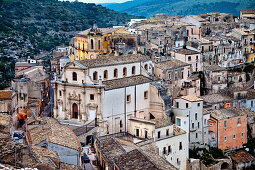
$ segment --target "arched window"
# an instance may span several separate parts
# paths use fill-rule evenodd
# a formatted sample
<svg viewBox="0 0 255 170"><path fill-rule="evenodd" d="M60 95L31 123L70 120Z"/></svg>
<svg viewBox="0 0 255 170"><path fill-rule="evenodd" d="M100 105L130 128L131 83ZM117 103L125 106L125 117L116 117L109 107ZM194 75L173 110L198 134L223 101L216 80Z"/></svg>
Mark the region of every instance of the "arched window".
<svg viewBox="0 0 255 170"><path fill-rule="evenodd" d="M98 80L98 76L96 70L93 74L93 80Z"/></svg>
<svg viewBox="0 0 255 170"><path fill-rule="evenodd" d="M108 71L106 69L104 72L104 79L108 79Z"/></svg>
<svg viewBox="0 0 255 170"><path fill-rule="evenodd" d="M123 75L124 77L127 76L127 68L125 66L123 69Z"/></svg>
<svg viewBox="0 0 255 170"><path fill-rule="evenodd" d="M77 73L75 72L73 72L73 81L77 81Z"/></svg>
<svg viewBox="0 0 255 170"><path fill-rule="evenodd" d="M144 64L146 65L144 66L147 71L148 69L148 64Z"/></svg>
<svg viewBox="0 0 255 170"><path fill-rule="evenodd" d="M91 41L91 49L94 49L94 43L92 38Z"/></svg>
<svg viewBox="0 0 255 170"><path fill-rule="evenodd" d="M116 69L114 69L114 78L117 78L118 76L118 70Z"/></svg>
<svg viewBox="0 0 255 170"><path fill-rule="evenodd" d="M132 68L132 75L135 75L136 73L136 69L134 65Z"/></svg>

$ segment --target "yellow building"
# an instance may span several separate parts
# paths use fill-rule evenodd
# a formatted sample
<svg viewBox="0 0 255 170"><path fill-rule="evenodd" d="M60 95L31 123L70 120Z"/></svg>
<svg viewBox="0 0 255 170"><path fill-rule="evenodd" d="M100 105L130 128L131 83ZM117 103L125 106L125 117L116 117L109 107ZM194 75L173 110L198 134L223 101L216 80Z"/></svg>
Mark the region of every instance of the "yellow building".
<svg viewBox="0 0 255 170"><path fill-rule="evenodd" d="M248 43L248 48L247 52L248 50L247 62L250 62L255 61L255 31L250 31L248 35L247 42L248 40L247 45Z"/></svg>
<svg viewBox="0 0 255 170"><path fill-rule="evenodd" d="M98 55L103 54L111 53L109 46L110 44L110 40L109 36L113 34L115 34L113 33L119 29L115 28L97 28L96 24L94 24L93 28L89 29L88 29L77 34L72 40L73 41L72 46L72 50L73 48L71 55L70 54L71 61L78 60L90 59L94 59L98 57Z"/></svg>
<svg viewBox="0 0 255 170"><path fill-rule="evenodd" d="M247 29L241 28L237 28L239 29L233 29L232 31L232 35L242 41L241 42L240 46L242 47L242 53L246 59L246 62L250 62L255 61L255 31L250 31Z"/></svg>

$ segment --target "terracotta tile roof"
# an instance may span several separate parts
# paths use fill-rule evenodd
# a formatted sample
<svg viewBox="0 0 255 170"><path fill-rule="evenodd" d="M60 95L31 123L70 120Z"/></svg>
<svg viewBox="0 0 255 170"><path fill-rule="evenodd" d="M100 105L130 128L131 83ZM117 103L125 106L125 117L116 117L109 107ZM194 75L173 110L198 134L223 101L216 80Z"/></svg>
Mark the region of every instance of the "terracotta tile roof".
<svg viewBox="0 0 255 170"><path fill-rule="evenodd" d="M174 124L173 127L173 132L174 136L176 136L181 135L187 133L182 129L178 127L178 126Z"/></svg>
<svg viewBox="0 0 255 170"><path fill-rule="evenodd" d="M201 53L193 50L187 49L176 49L175 52L180 54L187 55L199 54Z"/></svg>
<svg viewBox="0 0 255 170"><path fill-rule="evenodd" d="M30 79L36 82L37 82L48 79L49 77L49 76L44 69L44 67L42 66L35 66L25 69L22 70L15 73L15 76L18 77L22 76Z"/></svg>
<svg viewBox="0 0 255 170"><path fill-rule="evenodd" d="M10 115L4 113L0 113L0 132L4 131L2 132L4 132L8 131L11 127L12 121L12 119Z"/></svg>
<svg viewBox="0 0 255 170"><path fill-rule="evenodd" d="M255 89L249 89L247 92L247 99L255 99Z"/></svg>
<svg viewBox="0 0 255 170"><path fill-rule="evenodd" d="M205 103L218 103L229 102L233 101L233 98L227 97L229 96L224 96L220 94L212 94L208 95L202 96L199 97L203 99Z"/></svg>
<svg viewBox="0 0 255 170"><path fill-rule="evenodd" d="M105 81L104 80L103 85L105 85L105 90L110 90L120 88L141 84L153 82L154 81L146 77L141 75L137 75L137 76L128 77L119 79Z"/></svg>
<svg viewBox="0 0 255 170"><path fill-rule="evenodd" d="M46 117L48 118L44 118L45 124L38 125L38 126L29 130L27 134L29 144L36 145L48 139L48 142L52 143L66 147L76 150L81 151L81 149L82 149L79 141L77 137L71 129L63 125L59 124L60 123L56 120L52 118Z"/></svg>
<svg viewBox="0 0 255 170"><path fill-rule="evenodd" d="M75 61L81 64L86 67L91 68L106 66L115 65L123 64L134 63L143 61L147 61L151 59L147 56L142 55L138 54L127 54L129 55L115 56L101 56L101 57L97 59L93 59L85 60Z"/></svg>
<svg viewBox="0 0 255 170"><path fill-rule="evenodd" d="M165 159L161 157L158 153L158 150L153 143L149 143L149 144L144 145L139 148L142 150L143 154L145 154L149 159L153 161L154 165L155 163L159 169L166 170L164 169L171 170L177 170L177 168L176 168Z"/></svg>
<svg viewBox="0 0 255 170"><path fill-rule="evenodd" d="M61 162L60 166L62 170L82 170L85 169L79 166L69 164L62 162Z"/></svg>
<svg viewBox="0 0 255 170"><path fill-rule="evenodd" d="M101 150L103 155L107 158L109 162L113 167L114 163L121 169L131 169L129 170L138 169L146 169L150 168L157 169L176 169L175 167L165 160L159 156L157 152L156 152L156 148L154 148L155 152L152 153L152 147L147 150L145 149L149 147L145 147L141 148L140 147L133 143L133 139L131 141L130 137L132 138L134 137L132 136L120 135L124 133L120 133L119 132L120 136L112 135L110 135L100 137L98 143L97 143L99 147L97 148Z"/></svg>
<svg viewBox="0 0 255 170"><path fill-rule="evenodd" d="M11 100L12 98L12 91L10 90L0 90L0 100Z"/></svg>
<svg viewBox="0 0 255 170"><path fill-rule="evenodd" d="M32 146L32 149L31 150L33 154L37 159L40 163L44 164L48 164L49 165L57 168L59 161L60 163L60 158L59 154L51 150L48 150L48 149L37 146Z"/></svg>
<svg viewBox="0 0 255 170"><path fill-rule="evenodd" d="M226 69L217 65L209 65L207 66L203 66L204 71L211 71L215 72L222 71L228 71Z"/></svg>
<svg viewBox="0 0 255 170"><path fill-rule="evenodd" d="M182 67L190 65L190 64L183 62L179 60L175 59L176 60L170 60L161 62L155 63L155 67L163 69L169 69Z"/></svg>
<svg viewBox="0 0 255 170"><path fill-rule="evenodd" d="M230 107L228 108L227 108L216 110L208 110L204 109L204 111L208 113L213 117L219 120L222 120L235 117L243 116L247 116L251 111L247 109L241 109Z"/></svg>
<svg viewBox="0 0 255 170"><path fill-rule="evenodd" d="M243 150L240 150L236 152L237 153L231 155L232 160L237 163L247 163L255 161L255 157L250 154L247 152Z"/></svg>
<svg viewBox="0 0 255 170"><path fill-rule="evenodd" d="M139 151L136 149L134 150L129 152L121 155L120 156L115 158L114 161L118 168L128 170L141 169L158 169L150 160Z"/></svg>
<svg viewBox="0 0 255 170"><path fill-rule="evenodd" d="M203 101L203 99L195 96L181 96L183 97L179 97L179 98L190 101L191 102Z"/></svg>
<svg viewBox="0 0 255 170"><path fill-rule="evenodd" d="M155 119L156 123L155 128L158 128L167 126L173 124L166 118L163 117Z"/></svg>

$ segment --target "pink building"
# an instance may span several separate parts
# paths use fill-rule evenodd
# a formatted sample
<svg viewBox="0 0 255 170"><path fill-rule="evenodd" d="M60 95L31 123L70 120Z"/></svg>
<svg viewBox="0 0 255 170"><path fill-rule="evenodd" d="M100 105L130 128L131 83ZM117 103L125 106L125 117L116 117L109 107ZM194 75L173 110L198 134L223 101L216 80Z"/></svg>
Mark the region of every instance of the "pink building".
<svg viewBox="0 0 255 170"><path fill-rule="evenodd" d="M176 49L172 51L171 50L171 55L173 56L177 59L183 62L185 62L192 65L192 71L195 72L199 71L201 70L200 55L201 54L197 49L197 51L190 49L186 48L182 48L180 49Z"/></svg>

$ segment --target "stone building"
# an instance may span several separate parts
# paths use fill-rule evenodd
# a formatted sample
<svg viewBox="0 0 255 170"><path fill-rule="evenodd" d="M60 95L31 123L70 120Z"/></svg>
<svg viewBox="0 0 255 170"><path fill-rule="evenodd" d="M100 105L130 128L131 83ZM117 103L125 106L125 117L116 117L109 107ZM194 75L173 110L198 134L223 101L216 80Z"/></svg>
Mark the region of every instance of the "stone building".
<svg viewBox="0 0 255 170"><path fill-rule="evenodd" d="M180 95L187 95L200 96L200 81L199 79L195 79L194 76L192 78L192 73L191 64L186 63L181 61L177 59L169 60L171 59L165 60L157 59L157 61L155 64L155 76L162 80L162 82L167 89L168 89L168 93L172 96L176 97Z"/></svg>
<svg viewBox="0 0 255 170"><path fill-rule="evenodd" d="M255 61L255 32L254 30L252 31L249 30L244 28L241 28L237 29L233 29L231 36L232 36L242 41L241 42L239 45L240 47L241 45L242 51L243 57L244 57L246 62L250 62Z"/></svg>
<svg viewBox="0 0 255 170"><path fill-rule="evenodd" d="M123 55L125 56L108 57L104 57L97 59L78 61L73 62L64 67L62 78L53 82L54 86L55 101L54 108L54 117L60 119L76 120L87 123L95 120L100 127L98 133L101 135L110 133L114 133L122 131L127 131L129 117L135 115L146 118L150 116L150 113L156 113L160 114L165 113L166 109L164 100L161 99L161 93L158 92L157 87L152 84L153 82L153 70L154 66L152 62L147 56L137 55Z"/></svg>
<svg viewBox="0 0 255 170"><path fill-rule="evenodd" d="M156 147L158 149L158 153L161 157L165 159L177 168L180 169L185 170L187 165L187 160L189 156L188 147L188 142L187 133L183 130L177 126L171 123L168 119L163 117L159 117L152 119L148 120L135 117L131 117L130 120L130 129L129 133L137 137L153 140L150 142L153 143Z"/></svg>
<svg viewBox="0 0 255 170"><path fill-rule="evenodd" d="M203 100L204 99L193 96L181 96L183 97L174 98L173 101L173 105L172 110L174 114L176 119L176 123L180 128L185 130L188 134L188 138L189 144L190 147L199 145L204 143L203 138L204 134L203 133ZM182 123L179 122L184 122Z"/></svg>
<svg viewBox="0 0 255 170"><path fill-rule="evenodd" d="M225 68L215 65L210 65L208 66L204 66L203 69L204 76L205 82L205 86L207 94L217 93L219 90L227 88L228 82L227 83L228 79L227 78L228 72Z"/></svg>
<svg viewBox="0 0 255 170"><path fill-rule="evenodd" d="M15 112L17 108L17 93L16 95L15 91L11 90L0 90L0 112L3 112L11 114Z"/></svg>
<svg viewBox="0 0 255 170"><path fill-rule="evenodd" d="M69 51L69 55L71 59L71 61L77 60L92 59L96 59L100 54L109 53L108 47L109 47L110 40L109 35L114 34L112 33L118 29L116 28L98 28L96 24L94 24L92 28L86 30L79 33L71 40L70 45L71 47Z"/></svg>
<svg viewBox="0 0 255 170"><path fill-rule="evenodd" d="M181 48L176 48L172 50L170 54L174 57L174 58L186 63L191 64L191 70L192 72L196 72L201 71L201 54L199 50L192 48L188 47L185 47Z"/></svg>

